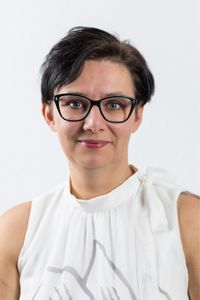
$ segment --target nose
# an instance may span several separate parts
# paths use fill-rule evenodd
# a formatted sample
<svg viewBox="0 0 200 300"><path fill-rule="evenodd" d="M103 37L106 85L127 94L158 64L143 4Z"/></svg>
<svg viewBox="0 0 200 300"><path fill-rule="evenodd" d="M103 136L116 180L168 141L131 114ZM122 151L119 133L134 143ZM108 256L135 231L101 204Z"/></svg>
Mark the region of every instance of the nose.
<svg viewBox="0 0 200 300"><path fill-rule="evenodd" d="M83 129L87 131L88 130L92 131L93 133L104 130L106 126L106 122L100 112L99 107L95 106L94 105L91 109L91 110L88 115L84 120L84 122Z"/></svg>

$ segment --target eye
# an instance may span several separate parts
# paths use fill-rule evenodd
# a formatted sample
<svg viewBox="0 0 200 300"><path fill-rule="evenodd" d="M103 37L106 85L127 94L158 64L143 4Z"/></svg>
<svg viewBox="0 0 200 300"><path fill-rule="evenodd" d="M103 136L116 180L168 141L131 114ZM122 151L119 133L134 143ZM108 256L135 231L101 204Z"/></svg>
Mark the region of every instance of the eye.
<svg viewBox="0 0 200 300"><path fill-rule="evenodd" d="M86 101L84 99L80 99L76 97L76 98L68 96L65 96L60 99L60 106L66 109L77 110L86 109L88 105Z"/></svg>
<svg viewBox="0 0 200 300"><path fill-rule="evenodd" d="M69 108L74 109L81 109L85 106L84 105L83 103L79 101L73 100L74 101L70 101L66 104Z"/></svg>
<svg viewBox="0 0 200 300"><path fill-rule="evenodd" d="M121 104L117 102L111 101L111 102L107 104L108 109L112 110L116 110L120 109L122 105Z"/></svg>
<svg viewBox="0 0 200 300"><path fill-rule="evenodd" d="M108 110L113 111L120 110L124 110L130 102L120 98L118 99L111 99L107 100L107 98L104 103L104 107Z"/></svg>

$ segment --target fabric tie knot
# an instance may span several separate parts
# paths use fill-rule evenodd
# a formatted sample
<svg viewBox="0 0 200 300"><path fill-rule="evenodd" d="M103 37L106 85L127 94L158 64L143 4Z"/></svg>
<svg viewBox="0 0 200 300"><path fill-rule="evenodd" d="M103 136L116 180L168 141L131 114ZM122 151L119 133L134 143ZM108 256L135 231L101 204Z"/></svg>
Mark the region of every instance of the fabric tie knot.
<svg viewBox="0 0 200 300"><path fill-rule="evenodd" d="M147 205L149 212L149 216L152 229L153 232L159 232L167 230L170 230L170 228L166 213L162 202L160 198L156 192L155 191L154 185L162 186L167 187L173 188L175 186L174 184L174 180L170 173L167 171L163 169L157 168L148 168L146 174L140 173L138 177L138 178L143 184L145 196L145 201L147 201Z"/></svg>

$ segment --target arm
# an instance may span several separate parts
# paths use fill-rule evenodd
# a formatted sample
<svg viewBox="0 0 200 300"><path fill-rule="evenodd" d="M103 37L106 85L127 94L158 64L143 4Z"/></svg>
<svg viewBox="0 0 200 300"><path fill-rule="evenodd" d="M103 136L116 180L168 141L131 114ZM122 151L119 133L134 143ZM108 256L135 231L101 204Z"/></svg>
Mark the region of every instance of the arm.
<svg viewBox="0 0 200 300"><path fill-rule="evenodd" d="M179 223L181 238L185 255L187 267L188 268L189 280L188 292L191 300L200 300L200 197L194 195L187 192L181 194L178 200L178 207Z"/></svg>
<svg viewBox="0 0 200 300"><path fill-rule="evenodd" d="M28 221L29 214L31 205L30 202L27 202L9 210L4 215L0 217L0 299L9 300L18 300L20 295L19 276L17 265L18 257L23 244Z"/></svg>

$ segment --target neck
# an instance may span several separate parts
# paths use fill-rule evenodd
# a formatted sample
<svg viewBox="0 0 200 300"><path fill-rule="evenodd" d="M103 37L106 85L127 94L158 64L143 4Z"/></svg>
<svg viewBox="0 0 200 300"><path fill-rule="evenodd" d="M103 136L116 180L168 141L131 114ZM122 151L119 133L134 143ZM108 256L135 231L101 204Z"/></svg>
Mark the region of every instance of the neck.
<svg viewBox="0 0 200 300"><path fill-rule="evenodd" d="M70 164L71 193L77 198L86 200L111 192L115 188L121 184L137 170L136 168L132 167L128 165L122 166L118 165L113 167L107 166L95 169L78 168Z"/></svg>

